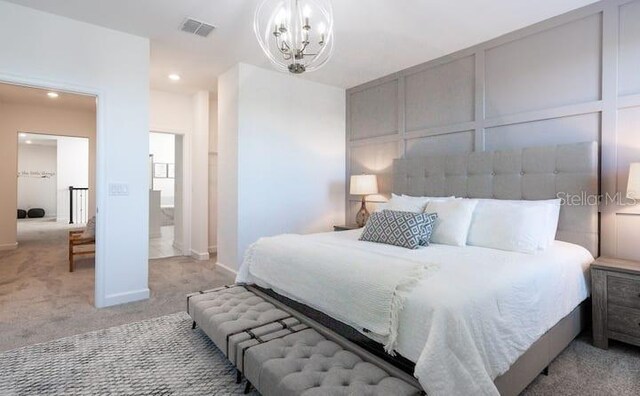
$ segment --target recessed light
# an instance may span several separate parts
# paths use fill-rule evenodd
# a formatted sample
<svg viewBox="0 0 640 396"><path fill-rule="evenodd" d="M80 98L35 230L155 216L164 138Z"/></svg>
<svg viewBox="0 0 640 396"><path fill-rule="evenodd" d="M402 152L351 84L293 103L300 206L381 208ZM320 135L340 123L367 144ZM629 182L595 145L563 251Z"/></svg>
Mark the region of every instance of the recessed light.
<svg viewBox="0 0 640 396"><path fill-rule="evenodd" d="M27 136L26 133L19 133L19 136L23 138Z"/></svg>
<svg viewBox="0 0 640 396"><path fill-rule="evenodd" d="M181 78L181 76L177 74L173 73L175 74L171 74L167 77L171 80L174 81L179 81Z"/></svg>
<svg viewBox="0 0 640 396"><path fill-rule="evenodd" d="M25 143L28 144L32 144L32 141L30 140L26 140Z"/></svg>
<svg viewBox="0 0 640 396"><path fill-rule="evenodd" d="M54 99L59 97L59 94L55 92L49 92L48 91L47 96L50 98Z"/></svg>

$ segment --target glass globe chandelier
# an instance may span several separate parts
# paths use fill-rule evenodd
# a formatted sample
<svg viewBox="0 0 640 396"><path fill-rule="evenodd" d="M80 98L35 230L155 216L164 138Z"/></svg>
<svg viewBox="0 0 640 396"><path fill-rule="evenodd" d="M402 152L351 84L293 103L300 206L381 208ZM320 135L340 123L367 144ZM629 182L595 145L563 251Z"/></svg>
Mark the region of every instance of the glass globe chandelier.
<svg viewBox="0 0 640 396"><path fill-rule="evenodd" d="M254 30L261 47L267 56L277 69L297 74L317 70L327 62L331 56L334 48L333 38L333 17L331 5L328 0L263 0L256 10L254 21Z"/></svg>

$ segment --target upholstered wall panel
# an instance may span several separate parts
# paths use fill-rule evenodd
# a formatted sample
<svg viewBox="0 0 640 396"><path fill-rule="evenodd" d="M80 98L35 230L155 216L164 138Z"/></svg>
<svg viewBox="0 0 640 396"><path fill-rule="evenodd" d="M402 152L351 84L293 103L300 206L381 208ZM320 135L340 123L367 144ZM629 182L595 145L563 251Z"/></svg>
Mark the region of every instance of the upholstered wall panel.
<svg viewBox="0 0 640 396"><path fill-rule="evenodd" d="M465 153L473 151L474 147L474 131L464 131L449 134L429 136L406 140L406 146L405 157L409 158L427 156L445 152L448 153Z"/></svg>
<svg viewBox="0 0 640 396"><path fill-rule="evenodd" d="M640 94L640 2L635 1L629 4L621 5L620 12L619 76L619 95Z"/></svg>
<svg viewBox="0 0 640 396"><path fill-rule="evenodd" d="M474 55L416 72L406 76L405 91L406 131L412 131L432 127L472 121L474 117L474 102L475 66Z"/></svg>
<svg viewBox="0 0 640 396"><path fill-rule="evenodd" d="M397 158L415 159L426 156L514 149L590 141L600 141L600 183L597 190L604 195L624 197L629 163L640 162L640 25L640 0L608 0L599 2L446 56L392 74L348 90L348 107L350 124L347 128L348 154L348 174L365 171L377 173L376 166L364 165L380 157L379 163L387 163L394 151ZM623 258L640 258L640 248L631 235L640 233L640 206L629 206L626 200L602 204L600 212L600 253ZM527 197L545 197L555 186L540 183L537 188L522 193ZM382 196L390 196L389 168L383 165L380 172ZM461 188L461 180L450 182L445 191L454 193ZM477 176L478 189L489 191L486 177ZM578 240L578 235L570 236L565 228L563 238ZM411 191L418 194L419 186L413 186ZM510 184L508 177L498 183ZM347 201L355 198L347 195ZM348 221L353 222L350 212Z"/></svg>
<svg viewBox="0 0 640 396"><path fill-rule="evenodd" d="M601 15L597 14L489 49L486 53L486 116L492 117L592 101L600 99L601 47Z"/></svg>
<svg viewBox="0 0 640 396"><path fill-rule="evenodd" d="M395 134L398 130L398 80L394 80L357 92L349 94L350 110L350 125L351 131L350 136L351 140L376 137Z"/></svg>
<svg viewBox="0 0 640 396"><path fill-rule="evenodd" d="M485 132L485 149L489 151L502 149L519 148L549 144L563 144L590 141L600 141L600 117L599 112L575 116L565 117L508 125L491 128L487 128Z"/></svg>

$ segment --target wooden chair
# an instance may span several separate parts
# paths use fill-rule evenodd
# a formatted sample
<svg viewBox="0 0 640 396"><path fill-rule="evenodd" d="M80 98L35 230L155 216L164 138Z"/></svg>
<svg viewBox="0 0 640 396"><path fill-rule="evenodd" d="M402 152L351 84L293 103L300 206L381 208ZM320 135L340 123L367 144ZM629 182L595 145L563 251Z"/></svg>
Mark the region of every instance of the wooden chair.
<svg viewBox="0 0 640 396"><path fill-rule="evenodd" d="M80 255L95 254L95 238L82 238L83 230L70 230L69 233L69 271L72 272L74 271L74 257ZM89 245L94 245L93 250L86 250L76 251L74 248L78 246L87 246Z"/></svg>

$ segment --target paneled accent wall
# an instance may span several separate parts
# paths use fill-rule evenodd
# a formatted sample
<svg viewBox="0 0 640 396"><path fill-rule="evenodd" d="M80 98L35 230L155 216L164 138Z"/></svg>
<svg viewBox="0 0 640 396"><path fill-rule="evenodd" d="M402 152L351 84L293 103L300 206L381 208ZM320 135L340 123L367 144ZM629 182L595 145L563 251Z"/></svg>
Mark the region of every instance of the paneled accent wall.
<svg viewBox="0 0 640 396"><path fill-rule="evenodd" d="M601 144L601 193L613 196L626 191L629 162L640 162L640 17L640 0L609 0L596 3L478 45L347 90L347 174L374 173L379 175L381 196L370 197L373 203L386 200L391 192L391 166L394 158L477 151L487 151L598 140ZM611 202L601 206L601 253L640 261L640 207ZM352 222L359 207L359 198L347 195L347 222Z"/></svg>

